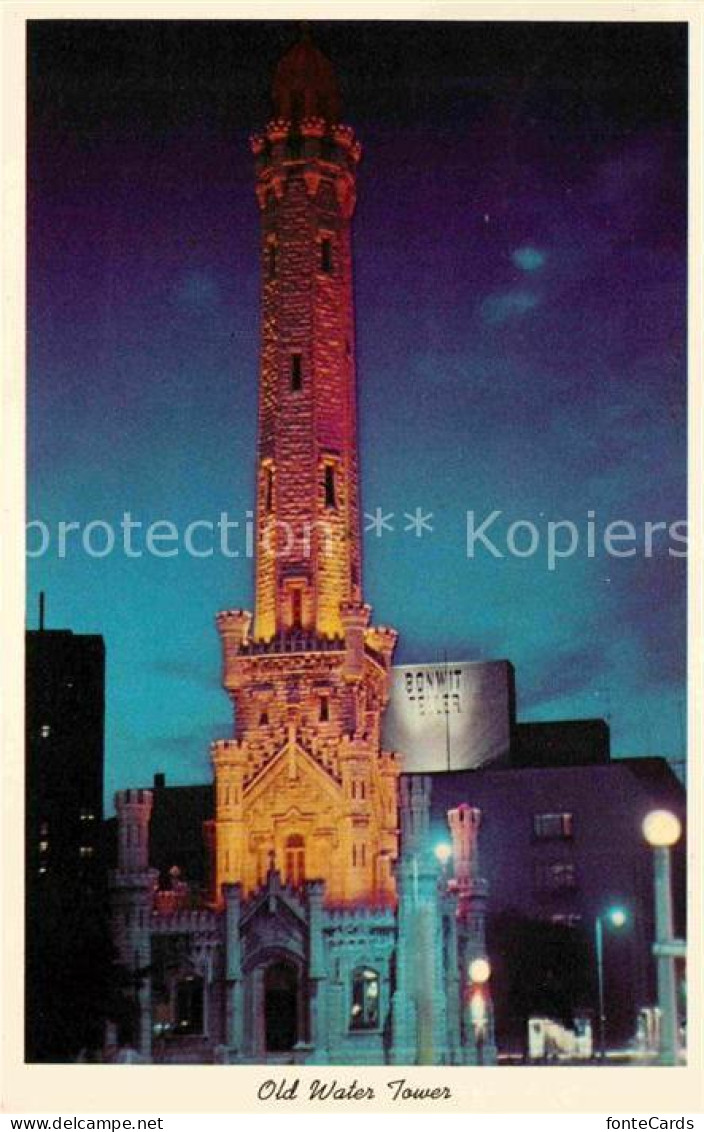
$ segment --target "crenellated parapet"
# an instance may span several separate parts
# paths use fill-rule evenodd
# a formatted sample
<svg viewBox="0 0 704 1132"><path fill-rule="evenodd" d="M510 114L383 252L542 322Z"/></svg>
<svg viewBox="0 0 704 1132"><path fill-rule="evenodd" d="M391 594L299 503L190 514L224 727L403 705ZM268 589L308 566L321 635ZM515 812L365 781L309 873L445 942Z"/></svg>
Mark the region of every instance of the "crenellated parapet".
<svg viewBox="0 0 704 1132"><path fill-rule="evenodd" d="M324 118L320 117L309 117L301 120L299 128L302 138L321 139L326 135L328 127Z"/></svg>
<svg viewBox="0 0 704 1132"><path fill-rule="evenodd" d="M275 146L284 141L288 138L292 128L292 123L288 120L281 118L269 121L265 127L264 136L266 140L270 145Z"/></svg>
<svg viewBox="0 0 704 1132"><path fill-rule="evenodd" d="M373 929L384 931L395 928L395 914L392 907L367 905L360 907L334 907L325 909L323 919L323 925L326 930L334 930L351 934L356 933L361 927L364 932Z"/></svg>
<svg viewBox="0 0 704 1132"><path fill-rule="evenodd" d="M326 653L343 651L345 646L344 639L338 636L327 636L316 632L296 629L296 630L281 631L275 636L269 639L261 640L248 639L242 645L240 651L242 656L251 657L288 654L307 653Z"/></svg>
<svg viewBox="0 0 704 1132"><path fill-rule="evenodd" d="M223 739L211 742L211 758L216 768L226 768L247 763L247 745L245 741L236 739Z"/></svg>
<svg viewBox="0 0 704 1132"><path fill-rule="evenodd" d="M164 914L157 912L152 916L150 929L153 934L182 934L192 936L206 936L218 940L222 934L222 918L218 913L208 909L178 909Z"/></svg>
<svg viewBox="0 0 704 1132"><path fill-rule="evenodd" d="M361 158L362 149L351 126L340 123L330 123L323 117L314 114L297 122L284 118L276 118L269 121L262 132L250 137L250 147L255 158L257 196L261 210L267 209L272 192L275 200L282 200L290 180L302 177L308 188L309 196L316 197L322 182L332 185L344 216L349 219L354 209L356 168Z"/></svg>

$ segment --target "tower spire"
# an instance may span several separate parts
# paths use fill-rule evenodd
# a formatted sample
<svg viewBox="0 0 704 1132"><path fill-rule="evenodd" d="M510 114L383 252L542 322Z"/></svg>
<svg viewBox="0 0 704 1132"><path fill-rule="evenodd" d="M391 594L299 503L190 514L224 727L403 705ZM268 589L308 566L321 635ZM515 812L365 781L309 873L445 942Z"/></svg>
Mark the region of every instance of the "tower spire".
<svg viewBox="0 0 704 1132"><path fill-rule="evenodd" d="M339 120L341 107L339 85L331 63L314 42L308 21L302 21L299 39L284 55L276 68L272 89L275 117L290 121L294 127L307 118L321 118L332 124Z"/></svg>

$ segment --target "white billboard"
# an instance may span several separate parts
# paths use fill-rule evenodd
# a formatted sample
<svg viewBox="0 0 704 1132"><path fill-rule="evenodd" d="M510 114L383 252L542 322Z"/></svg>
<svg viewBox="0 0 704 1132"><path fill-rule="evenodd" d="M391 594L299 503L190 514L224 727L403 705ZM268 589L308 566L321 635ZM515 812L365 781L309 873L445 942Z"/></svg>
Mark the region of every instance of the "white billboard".
<svg viewBox="0 0 704 1132"><path fill-rule="evenodd" d="M391 693L383 724L383 746L403 755L402 769L409 772L427 772L472 769L493 761L508 753L510 743L513 707L513 669L509 662L501 660L488 662L444 662L393 667Z"/></svg>

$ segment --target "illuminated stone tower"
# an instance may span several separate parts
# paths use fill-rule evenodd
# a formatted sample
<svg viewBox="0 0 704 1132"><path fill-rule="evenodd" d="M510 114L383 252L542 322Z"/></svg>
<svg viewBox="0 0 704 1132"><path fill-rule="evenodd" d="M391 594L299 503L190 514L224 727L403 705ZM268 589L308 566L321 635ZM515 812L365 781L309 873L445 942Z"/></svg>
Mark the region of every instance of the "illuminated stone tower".
<svg viewBox="0 0 704 1132"><path fill-rule="evenodd" d="M216 618L223 645L223 681L235 708L234 738L214 744L212 754L216 779L215 854L215 900L222 903L222 884L241 884L245 896L262 886L273 867L296 889L311 880L323 881L327 906L387 905L395 903L394 861L397 855L397 766L394 756L380 749L380 718L388 697L389 672L396 632L370 626L370 607L362 602L351 237L359 146L350 127L340 124L338 84L329 62L306 36L280 62L273 83L274 118L252 140L261 223L261 330L256 519L257 525L255 615L239 610L224 611Z"/></svg>
<svg viewBox="0 0 704 1132"><path fill-rule="evenodd" d="M355 202L355 173L361 150L350 127L338 125L339 99L337 83L328 60L306 39L285 55L276 72L273 89L275 119L251 142L256 159L256 191L261 212L262 302L258 460L256 610L254 638L268 640L281 630L305 629L327 637L342 636L341 602L361 602L359 513L357 475L354 333L350 224Z"/></svg>
<svg viewBox="0 0 704 1132"><path fill-rule="evenodd" d="M452 879L441 873L432 846L430 776L400 775L399 758L381 748L381 719L388 700L395 631L372 625L361 587L351 237L359 147L350 128L339 123L339 92L329 61L305 37L281 60L273 84L274 117L252 141L261 224L261 354L257 460L255 613L229 609L216 617L223 649L223 682L234 709L233 734L212 745L216 809L203 828L214 882L206 897L176 869L152 868L160 847L148 837L152 807L164 806L166 789L122 791L116 798L119 853L111 878L113 940L135 983L133 1045L143 1060L353 1065L466 1064L494 1059L490 995L471 973L473 959L485 960L483 921L486 886L477 872L479 811L463 804L450 813L455 859ZM106 1039L106 1057L125 1042L111 1030Z"/></svg>

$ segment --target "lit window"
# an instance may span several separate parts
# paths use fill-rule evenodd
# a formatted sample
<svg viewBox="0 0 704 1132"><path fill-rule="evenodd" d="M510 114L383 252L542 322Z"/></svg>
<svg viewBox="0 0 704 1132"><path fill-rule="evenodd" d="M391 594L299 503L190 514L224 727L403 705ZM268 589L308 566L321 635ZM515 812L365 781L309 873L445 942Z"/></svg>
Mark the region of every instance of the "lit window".
<svg viewBox="0 0 704 1132"><path fill-rule="evenodd" d="M45 724L41 726L41 738L48 738L51 733L51 728L49 724Z"/></svg>
<svg viewBox="0 0 704 1132"><path fill-rule="evenodd" d="M559 862L551 864L537 866L535 878L537 888L543 892L555 892L575 889L577 885L577 874L575 865L570 862Z"/></svg>
<svg viewBox="0 0 704 1132"><path fill-rule="evenodd" d="M334 465L327 463L324 468L324 485L325 507L331 509L336 509L336 502L335 473Z"/></svg>
<svg viewBox="0 0 704 1132"><path fill-rule="evenodd" d="M303 378L302 355L299 353L293 353L291 356L291 387L292 391L297 392L301 390Z"/></svg>
<svg viewBox="0 0 704 1132"><path fill-rule="evenodd" d="M93 856L94 850L92 846L80 846L79 850L79 854L81 858L89 858Z"/></svg>
<svg viewBox="0 0 704 1132"><path fill-rule="evenodd" d="M273 510L274 498L274 473L273 468L269 464L265 468L265 509L268 514Z"/></svg>
<svg viewBox="0 0 704 1132"><path fill-rule="evenodd" d="M82 807L80 811L80 821L92 821L95 819L95 815L93 811L88 807Z"/></svg>
<svg viewBox="0 0 704 1132"><path fill-rule="evenodd" d="M49 834L49 825L48 821L44 820L40 824L39 830L40 836L45 837Z"/></svg>
<svg viewBox="0 0 704 1132"><path fill-rule="evenodd" d="M350 1019L350 1030L364 1030L379 1029L379 1006L380 982L378 973L371 969L361 967L354 970L352 978L352 999Z"/></svg>
<svg viewBox="0 0 704 1132"><path fill-rule="evenodd" d="M47 868L45 865L41 865L38 870L39 874L43 875L47 873Z"/></svg>
<svg viewBox="0 0 704 1132"><path fill-rule="evenodd" d="M328 274L332 274L332 244L329 237L324 237L320 243L320 269L322 273Z"/></svg>
<svg viewBox="0 0 704 1132"><path fill-rule="evenodd" d="M175 1006L176 1010L175 1027L177 1033L184 1034L199 1034L203 1032L203 980L194 976L189 976L176 984Z"/></svg>
<svg viewBox="0 0 704 1132"><path fill-rule="evenodd" d="M568 812L560 813L542 813L534 815L533 824L534 837L542 840L559 839L569 839L573 837L573 814Z"/></svg>
<svg viewBox="0 0 704 1132"><path fill-rule="evenodd" d="M296 587L291 590L291 628L295 630L302 628L302 588Z"/></svg>
<svg viewBox="0 0 704 1132"><path fill-rule="evenodd" d="M295 834L288 837L285 844L285 873L286 883L297 888L303 885L305 878L305 844L302 836Z"/></svg>
<svg viewBox="0 0 704 1132"><path fill-rule="evenodd" d="M49 848L49 842L46 840L41 840L39 843L39 853L46 853Z"/></svg>
<svg viewBox="0 0 704 1132"><path fill-rule="evenodd" d="M580 925L582 921L581 915L577 913L556 913L550 917L550 921L553 925L560 926L564 926L570 928L574 928Z"/></svg>

